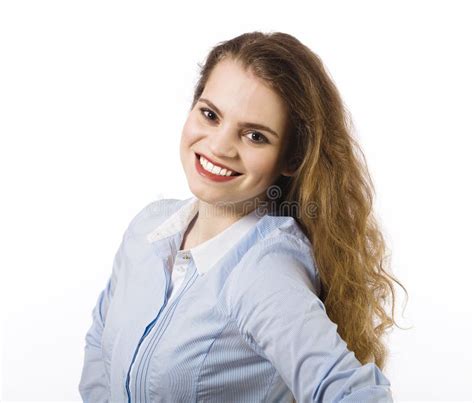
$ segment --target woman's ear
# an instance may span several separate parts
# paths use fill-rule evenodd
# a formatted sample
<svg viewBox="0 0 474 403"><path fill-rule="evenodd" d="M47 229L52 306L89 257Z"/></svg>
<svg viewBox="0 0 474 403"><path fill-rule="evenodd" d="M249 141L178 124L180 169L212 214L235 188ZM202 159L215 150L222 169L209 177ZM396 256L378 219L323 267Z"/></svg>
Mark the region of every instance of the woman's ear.
<svg viewBox="0 0 474 403"><path fill-rule="evenodd" d="M300 160L299 160L296 147L296 143L291 141L285 145L285 148L281 173L281 175L289 177L294 176L299 165ZM293 130L288 130L287 133L293 133ZM287 142L290 140L287 138Z"/></svg>
<svg viewBox="0 0 474 403"><path fill-rule="evenodd" d="M287 170L283 170L281 173L281 175L289 177L293 176L295 172L293 171Z"/></svg>
<svg viewBox="0 0 474 403"><path fill-rule="evenodd" d="M285 164L281 172L281 175L289 177L294 176L296 172L297 168L297 161L294 157L293 159L287 162L285 162Z"/></svg>

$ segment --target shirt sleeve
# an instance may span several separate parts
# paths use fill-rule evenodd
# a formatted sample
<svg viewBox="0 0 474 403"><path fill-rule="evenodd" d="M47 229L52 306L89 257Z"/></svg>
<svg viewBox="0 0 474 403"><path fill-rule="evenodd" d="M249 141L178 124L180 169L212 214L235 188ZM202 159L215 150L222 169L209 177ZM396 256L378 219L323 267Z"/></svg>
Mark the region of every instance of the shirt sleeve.
<svg viewBox="0 0 474 403"><path fill-rule="evenodd" d="M315 292L309 272L316 270L301 256L305 255L301 246L290 241L284 246L276 246L265 252L261 258L251 259L242 267L234 282L228 303L230 312L245 340L263 357L269 360L276 369L298 402L393 402L389 381L374 363L361 364L337 332L337 325L328 318L325 307ZM299 252L293 252L299 246Z"/></svg>
<svg viewBox="0 0 474 403"><path fill-rule="evenodd" d="M101 341L108 310L114 293L118 270L120 269L123 259L123 239L114 259L112 273L107 283L106 287L102 290L92 311L92 324L87 333L85 339L86 343L84 351L84 362L79 387L79 391L83 401L87 403L91 402L95 402L99 403L108 402L109 396L109 389L108 380L106 376L102 355Z"/></svg>
<svg viewBox="0 0 474 403"><path fill-rule="evenodd" d="M109 381L105 371L102 355L102 336L106 321L108 311L115 291L118 275L124 265L125 257L125 246L130 234L133 233L136 224L141 220L154 215L160 206L156 202L152 202L143 208L131 221L122 238L121 243L114 257L112 271L105 288L101 291L92 312L92 324L88 330L85 337L84 359L81 377L78 387L82 400L86 403L99 403L108 402L109 398Z"/></svg>

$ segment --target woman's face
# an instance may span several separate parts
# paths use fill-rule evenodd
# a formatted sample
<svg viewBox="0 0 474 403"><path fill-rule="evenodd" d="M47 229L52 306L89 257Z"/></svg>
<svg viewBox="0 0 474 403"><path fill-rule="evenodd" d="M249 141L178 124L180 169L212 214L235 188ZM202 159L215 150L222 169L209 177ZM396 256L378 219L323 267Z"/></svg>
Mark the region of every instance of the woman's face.
<svg viewBox="0 0 474 403"><path fill-rule="evenodd" d="M271 89L249 71L245 71L239 62L229 59L224 59L215 66L201 96L190 113L183 128L180 146L180 157L191 192L199 199L209 203L239 203L247 200L252 201L257 197L264 197L267 188L277 180L280 174L289 175L284 166L283 155L286 145L287 112L285 104L278 94ZM229 168L240 175L227 176L216 167L213 174L208 174L205 168L201 166L198 156L202 156L215 165ZM208 169L213 169L204 162Z"/></svg>

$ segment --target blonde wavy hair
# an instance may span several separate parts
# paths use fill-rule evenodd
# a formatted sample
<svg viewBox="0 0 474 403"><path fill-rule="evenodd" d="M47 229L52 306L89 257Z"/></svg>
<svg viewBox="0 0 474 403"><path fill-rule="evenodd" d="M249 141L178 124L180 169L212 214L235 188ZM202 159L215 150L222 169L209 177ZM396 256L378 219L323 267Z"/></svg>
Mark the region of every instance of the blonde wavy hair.
<svg viewBox="0 0 474 403"><path fill-rule="evenodd" d="M200 74L194 93L192 108L200 97L214 67L226 56L240 62L274 89L286 103L289 113L289 144L285 150L285 156L296 172L292 177L281 176L276 184L282 189L279 206L298 204L300 211L308 211L307 206L316 206L317 214L298 214L295 218L312 244L322 286L320 295L330 319L337 324L337 331L361 363L374 362L381 369L385 367L388 350L382 339L385 333L396 323L394 319L395 296L394 283L400 284L408 297L406 289L397 279L387 272L388 258L385 240L373 213L373 200L374 190L364 155L351 133L352 123L338 91L317 55L293 36L278 32L271 33L251 32L217 44L209 53L204 64L200 65ZM388 314L385 305L390 309Z"/></svg>

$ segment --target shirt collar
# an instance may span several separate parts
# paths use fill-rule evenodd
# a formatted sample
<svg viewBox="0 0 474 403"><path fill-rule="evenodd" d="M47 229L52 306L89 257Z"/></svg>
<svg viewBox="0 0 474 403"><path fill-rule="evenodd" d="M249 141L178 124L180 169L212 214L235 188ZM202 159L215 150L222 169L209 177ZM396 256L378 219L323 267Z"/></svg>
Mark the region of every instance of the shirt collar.
<svg viewBox="0 0 474 403"><path fill-rule="evenodd" d="M184 232L187 228L189 224L197 213L199 204L198 203L199 199L193 197L184 201L184 204L175 212L157 227L147 235L147 240L151 243L165 238L175 234L178 232Z"/></svg>
<svg viewBox="0 0 474 403"><path fill-rule="evenodd" d="M192 254L197 271L201 274L208 272L258 221L261 217L255 208L253 211L242 217L224 230L212 238L188 250ZM148 234L147 238L149 242L154 242L172 235L178 232L184 233L198 211L199 199L193 196L180 208L154 230Z"/></svg>

